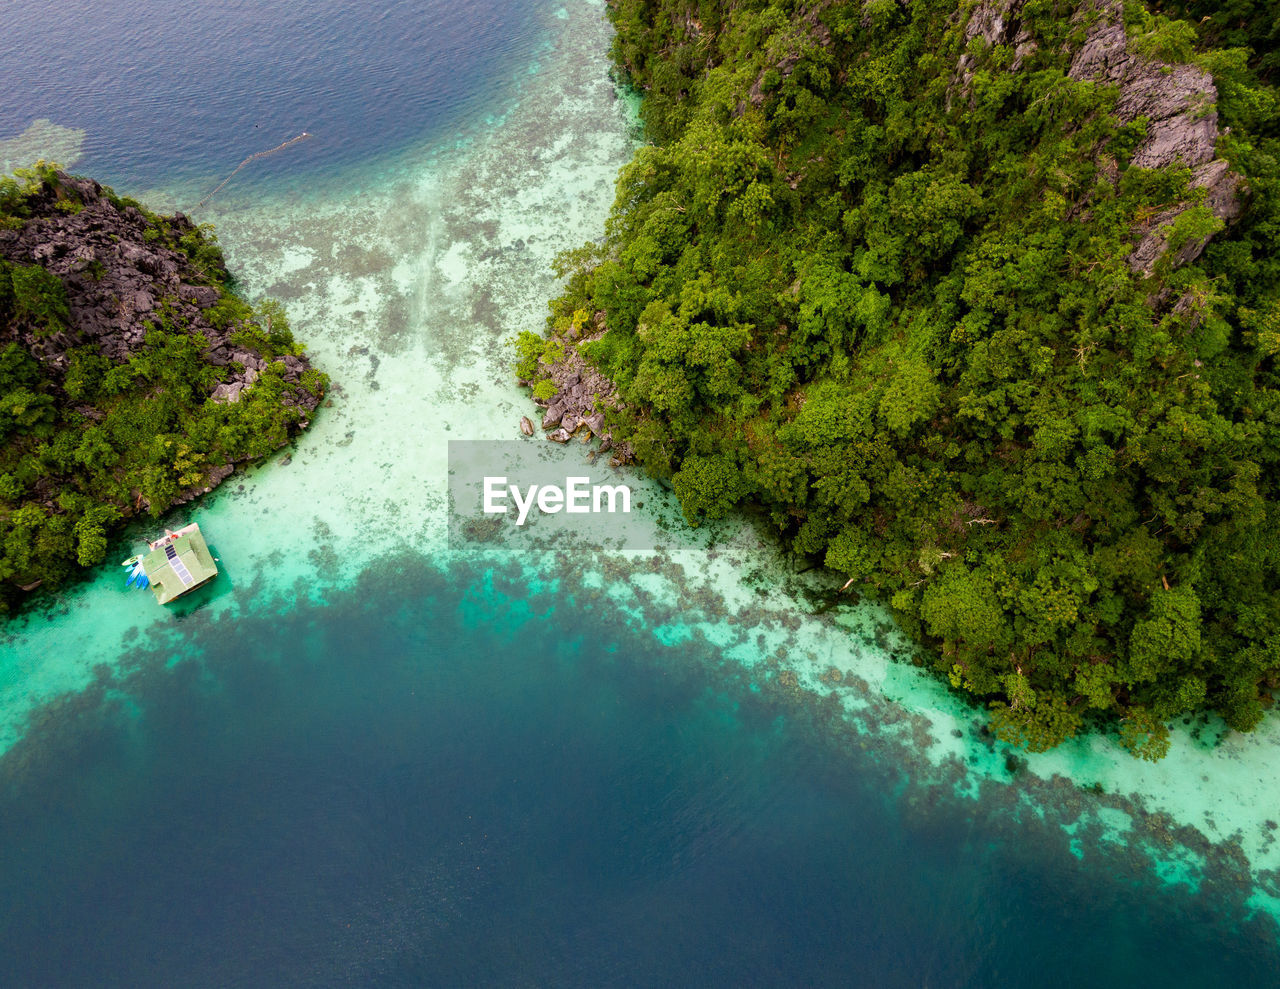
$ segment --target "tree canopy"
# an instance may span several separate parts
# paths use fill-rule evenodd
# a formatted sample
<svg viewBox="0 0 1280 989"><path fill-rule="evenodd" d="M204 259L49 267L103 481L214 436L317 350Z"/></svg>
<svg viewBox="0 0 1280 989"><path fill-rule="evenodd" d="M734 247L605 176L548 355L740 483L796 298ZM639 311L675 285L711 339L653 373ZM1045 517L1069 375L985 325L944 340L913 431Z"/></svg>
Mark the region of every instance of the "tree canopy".
<svg viewBox="0 0 1280 989"><path fill-rule="evenodd" d="M626 405L614 425L649 471L671 481L691 524L745 505L761 510L788 544L889 605L941 676L988 707L999 736L1041 750L1090 725L1109 725L1136 755L1159 757L1170 719L1211 709L1240 731L1255 727L1280 683L1280 147L1274 20L1248 18L1249 2L1164 3L1164 13L1128 1L1121 10L1130 50L1174 80L1184 63L1213 76L1217 153L1241 179L1242 216L1224 218L1190 166L1142 167L1131 159L1159 124L1124 114L1119 88L1069 71L1099 9L1058 0L978 4L941 0L790 1L614 0L615 57L628 82L640 90L648 142L622 172L603 241L565 256L566 293L552 304L553 327L582 312L600 312L608 331L582 351L617 383ZM1018 18L1017 37L990 43L969 22L995 13ZM1151 230L1159 233L1146 268L1132 260Z"/></svg>

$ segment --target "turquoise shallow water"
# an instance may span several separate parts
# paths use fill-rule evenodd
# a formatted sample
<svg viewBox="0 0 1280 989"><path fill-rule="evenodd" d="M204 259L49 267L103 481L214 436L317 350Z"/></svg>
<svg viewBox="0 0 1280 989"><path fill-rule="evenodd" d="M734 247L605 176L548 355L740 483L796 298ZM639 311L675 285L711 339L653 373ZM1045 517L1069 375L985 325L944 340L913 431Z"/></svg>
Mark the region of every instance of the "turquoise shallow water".
<svg viewBox="0 0 1280 989"><path fill-rule="evenodd" d="M505 21L496 61L473 52L448 109L333 158L282 155L245 170L196 219L214 221L245 291L285 298L298 333L339 385L324 413L293 451L227 484L193 511L226 564L207 598L167 613L123 587L115 568L9 626L0 646L0 942L20 946L20 983L608 982L1042 984L1166 982L1266 984L1275 968L1277 736L1179 732L1170 761L1138 765L1101 738L1018 763L977 729L979 720L906 662L910 650L874 607L809 614L803 583L745 526L687 534L662 490L633 478L663 553L602 555L572 548L490 559L447 551L445 520L447 440L512 439L528 403L511 382L505 338L541 323L554 288L549 258L600 231L616 171L635 146L634 114L609 81L600 6L529 3L527 20ZM254 146L205 145L171 168L110 159L111 121L51 98L1 127L0 158L53 152L160 207L189 208ZM424 65L411 45L357 85L317 47L314 69L355 132L380 78L411 89ZM267 54L288 42L296 17L264 13L256 34L226 36L196 22L197 40ZM412 38L445 22L429 2L391 7L379 29ZM316 7L308 29L331 40L353 6L327 26Z"/></svg>
<svg viewBox="0 0 1280 989"><path fill-rule="evenodd" d="M1085 969L1092 985L1265 985L1277 962L1270 930L1260 922L1236 926L1207 900L1151 884L1117 846L1077 862L1060 830L995 799L980 807L907 782L845 723L836 704L816 705L777 677L759 679L703 641L665 649L573 574L531 593L529 573L515 564L433 566L415 555L399 555L312 606L270 597L237 618L196 615L157 644L139 642L125 666L56 706L46 724L8 752L3 762L0 927L13 947L9 974L23 984L353 984L1076 985Z"/></svg>

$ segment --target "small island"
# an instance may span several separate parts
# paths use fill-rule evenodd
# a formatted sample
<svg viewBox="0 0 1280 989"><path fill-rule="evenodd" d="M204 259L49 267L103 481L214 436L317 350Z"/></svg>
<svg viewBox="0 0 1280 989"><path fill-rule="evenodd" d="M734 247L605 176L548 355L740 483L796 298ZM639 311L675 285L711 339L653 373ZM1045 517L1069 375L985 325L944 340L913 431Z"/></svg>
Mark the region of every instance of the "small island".
<svg viewBox="0 0 1280 989"><path fill-rule="evenodd" d="M283 307L269 300L252 305L234 294L224 258L209 228L195 226L185 215L161 216L95 182L42 163L0 180L0 611L12 610L34 589L58 587L103 559L112 528L143 511L154 517L219 485L241 464L264 457L308 426L328 386L327 376L313 368L292 335Z"/></svg>

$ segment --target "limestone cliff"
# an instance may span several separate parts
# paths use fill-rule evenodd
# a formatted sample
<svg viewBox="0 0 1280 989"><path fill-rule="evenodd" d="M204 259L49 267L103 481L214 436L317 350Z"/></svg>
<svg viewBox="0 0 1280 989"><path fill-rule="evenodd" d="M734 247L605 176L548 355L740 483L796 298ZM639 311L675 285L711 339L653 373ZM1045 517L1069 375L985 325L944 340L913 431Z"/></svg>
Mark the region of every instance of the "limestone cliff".
<svg viewBox="0 0 1280 989"><path fill-rule="evenodd" d="M115 365L141 349L148 326L163 321L203 337L206 360L225 371L209 396L217 401L236 401L267 364L263 356L231 341L239 327L234 320L212 323L208 312L225 296L220 284L231 280L219 254L206 250L204 268L198 267L189 254L171 245L197 232L194 224L181 212L165 219L146 215L138 205L108 193L97 182L58 172L42 193L30 198L31 216L15 229L0 229L0 259L23 265L38 265L58 277L65 289L71 317L69 326L50 335L16 322L0 328L0 345L16 339L51 369L66 369L68 351L89 344ZM321 399L300 385L301 376L312 366L305 357L282 354L286 380L291 386L284 403L311 412Z"/></svg>
<svg viewBox="0 0 1280 989"><path fill-rule="evenodd" d="M1225 226L1241 216L1246 185L1215 152L1219 131L1216 103L1218 94L1211 75L1196 65L1172 64L1139 54L1126 32L1119 0L1087 0L1077 10L1073 21L1089 25L1083 43L1073 52L1068 75L1072 80L1119 88L1114 113L1123 125L1145 120L1146 134L1129 157L1129 165L1146 169L1185 167L1191 169L1190 191L1204 190L1204 203ZM985 0L972 9L963 27L966 43L980 39L987 47L1003 45L1014 50L1008 71L1019 71L1040 45L1021 18L1025 0ZM1169 248L1169 226L1194 204L1188 200L1156 213L1135 229L1135 246L1128 260L1132 270L1149 276ZM1212 237L1201 236L1181 245L1167 261L1172 268L1198 259ZM973 54L966 50L956 69L961 91L967 91L977 61Z"/></svg>

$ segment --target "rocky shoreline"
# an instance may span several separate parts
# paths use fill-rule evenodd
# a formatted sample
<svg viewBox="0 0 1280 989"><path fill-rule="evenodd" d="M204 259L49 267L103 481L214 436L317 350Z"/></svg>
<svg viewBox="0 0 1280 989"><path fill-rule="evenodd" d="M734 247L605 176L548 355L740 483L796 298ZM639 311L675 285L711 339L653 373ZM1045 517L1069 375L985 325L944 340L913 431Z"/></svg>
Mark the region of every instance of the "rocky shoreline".
<svg viewBox="0 0 1280 989"><path fill-rule="evenodd" d="M55 381L63 379L70 365L70 352L90 346L114 365L121 365L143 349L148 328L163 324L203 340L204 360L220 372L207 398L220 403L237 403L273 360L284 365L281 404L300 413L297 429L305 429L324 395L303 383L303 376L313 368L306 356L290 354L267 356L233 340L242 327L237 320L216 318L215 313L227 294L224 285L231 280L220 253L183 213L160 218L128 199L122 199L93 180L54 171L32 203L32 214L19 229L0 229L0 259L15 264L40 267L58 278L65 290L70 317L69 326L51 334L30 326L0 325L0 347L16 341L38 359ZM198 484L187 486L171 503L180 505L209 492L252 457L239 457L212 468ZM203 269L174 244L183 240L201 240ZM76 407L91 422L101 415L96 408ZM142 497L134 509L152 507Z"/></svg>
<svg viewBox="0 0 1280 989"><path fill-rule="evenodd" d="M616 384L589 364L577 349L578 344L591 342L603 336L604 330L598 329L594 334L575 340L557 336L553 338L563 344L563 354L550 361L539 361L539 374L533 379L518 379L519 385L531 388L540 382L549 381L556 389L550 397L533 396L534 403L545 410L540 425L548 440L562 444L579 435L583 442L600 441L592 457L611 452L610 466L617 467L633 462L633 452L628 442L615 439L607 422L607 412L623 408ZM528 436L534 436L534 423L527 417L521 417L521 431ZM603 324L603 312L596 321Z"/></svg>

